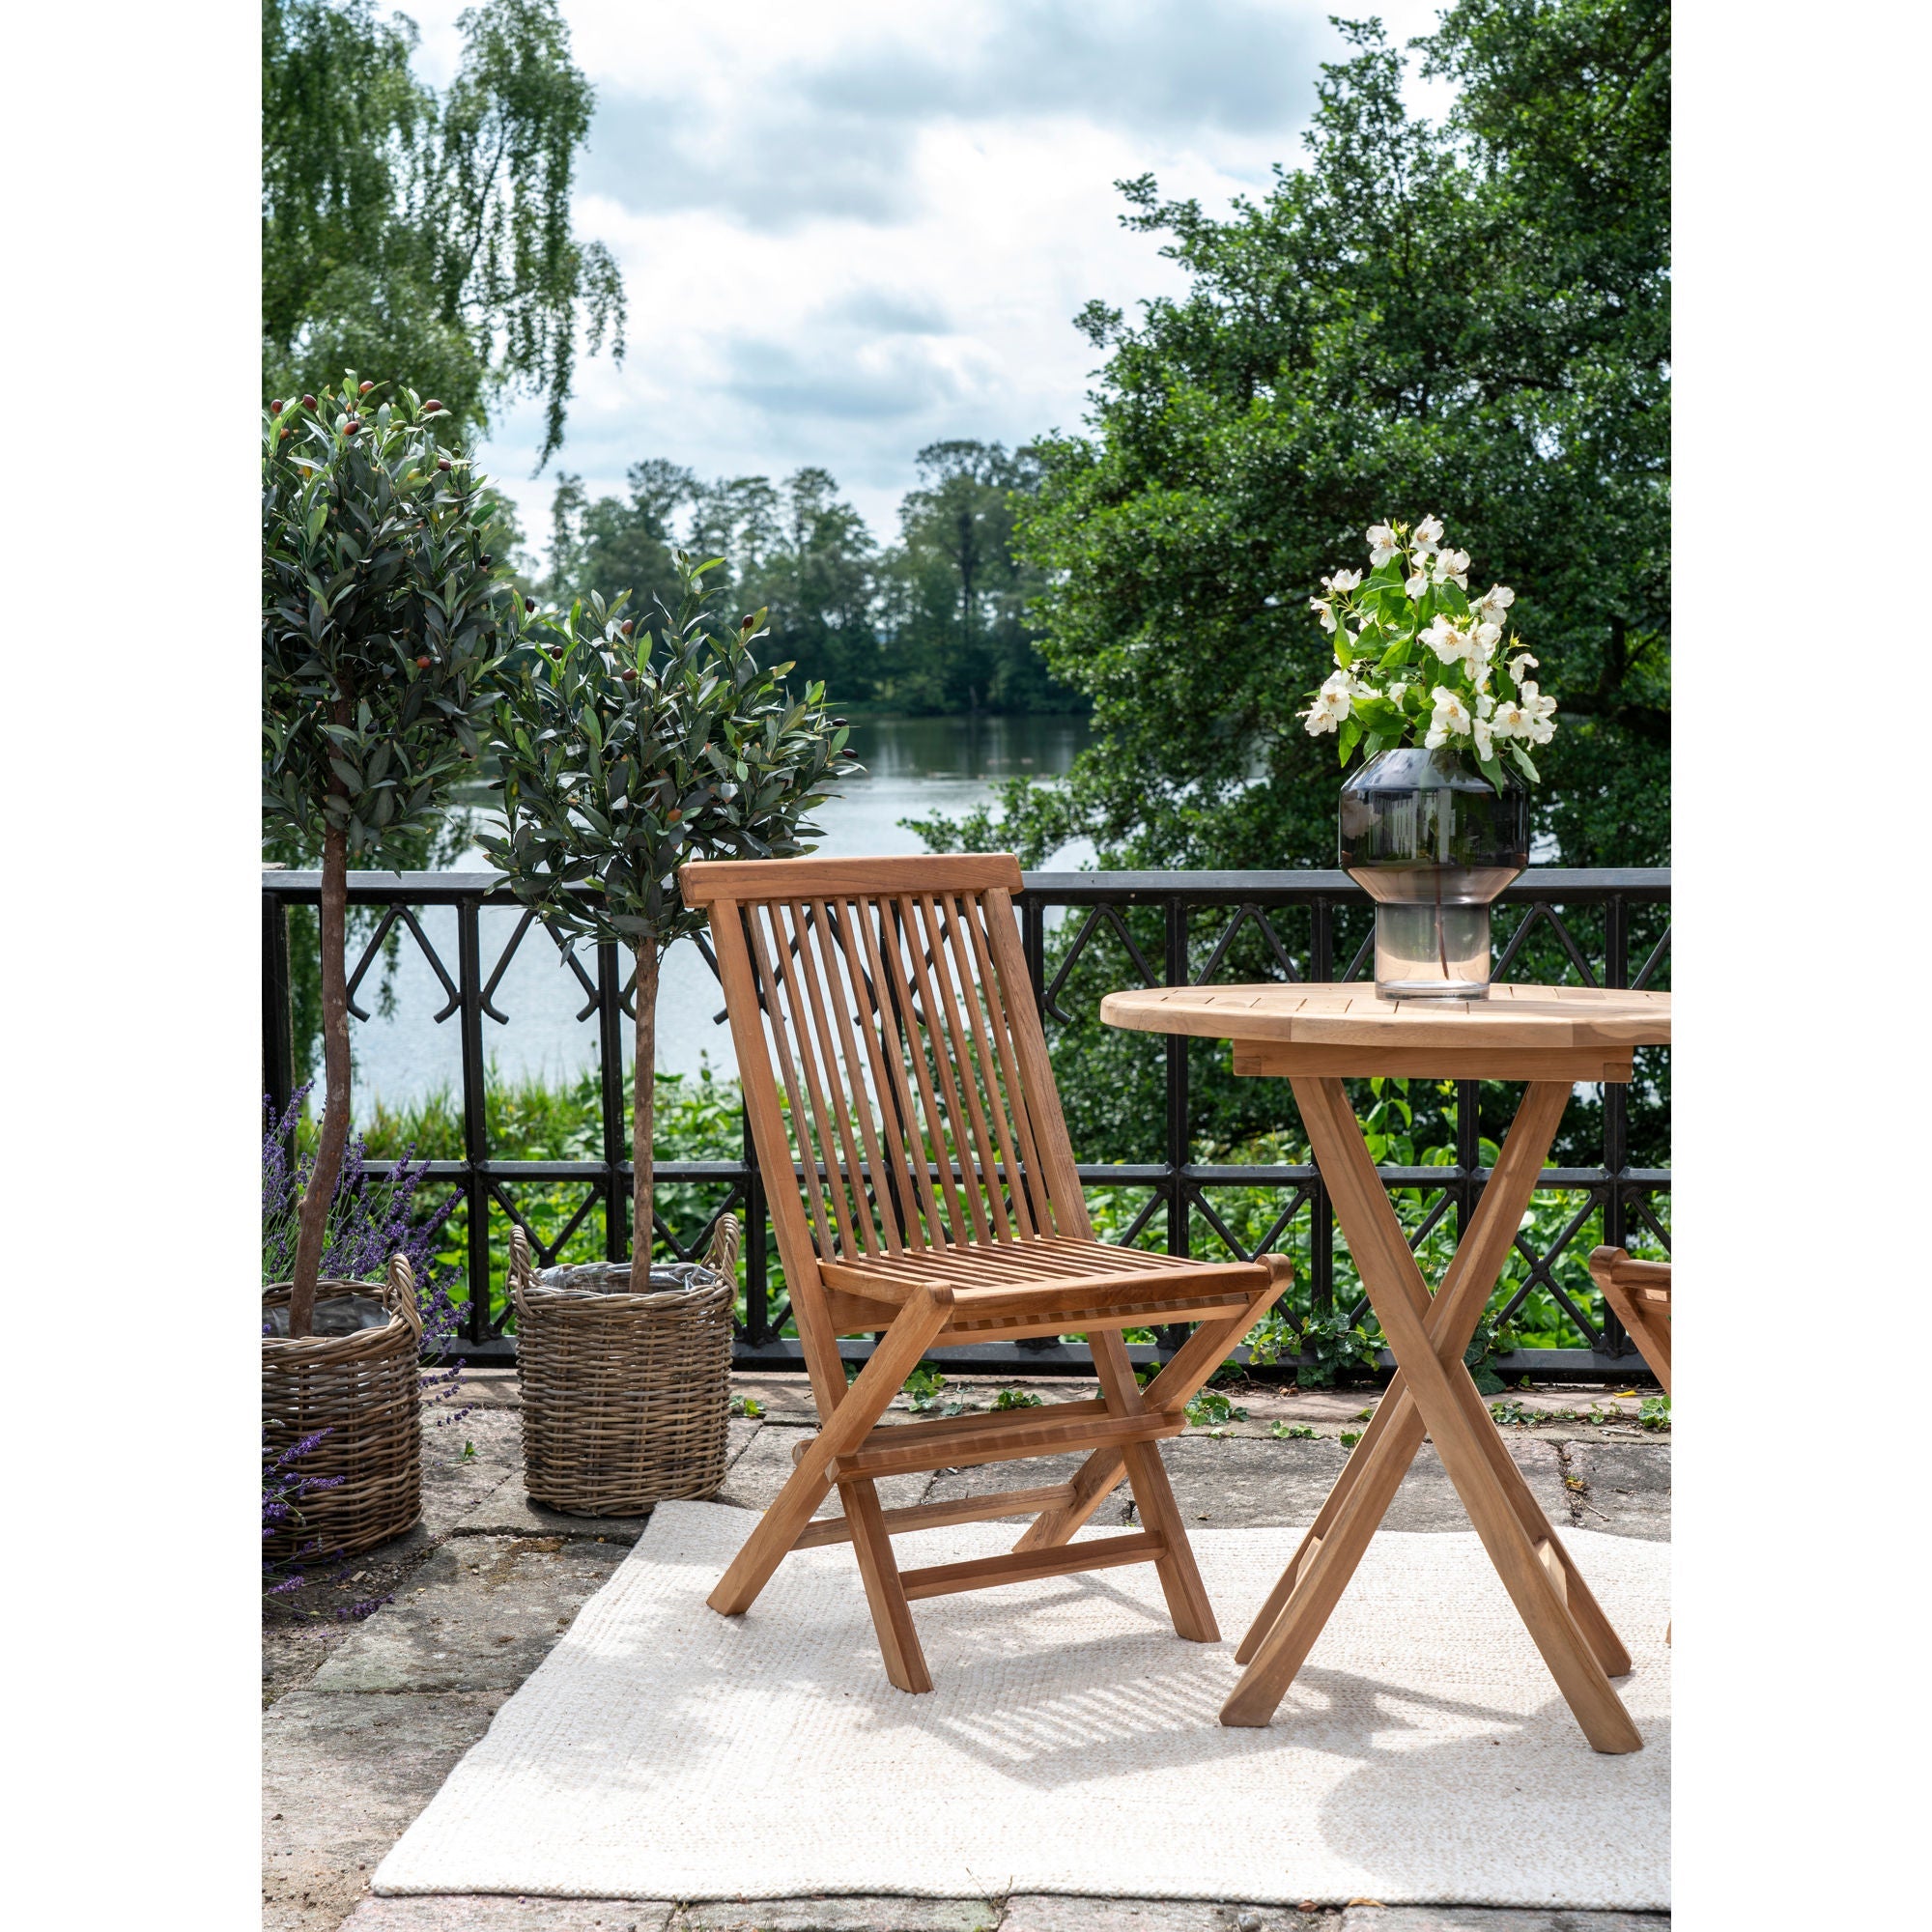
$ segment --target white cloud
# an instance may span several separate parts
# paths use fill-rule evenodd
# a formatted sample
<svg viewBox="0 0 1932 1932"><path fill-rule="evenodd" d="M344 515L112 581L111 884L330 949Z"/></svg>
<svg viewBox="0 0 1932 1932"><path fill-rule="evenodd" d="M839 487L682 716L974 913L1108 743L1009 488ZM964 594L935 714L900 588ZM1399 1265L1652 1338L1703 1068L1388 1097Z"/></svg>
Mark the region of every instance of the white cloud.
<svg viewBox="0 0 1932 1932"><path fill-rule="evenodd" d="M1070 319L1093 297L1124 307L1184 286L1153 238L1122 231L1115 180L1153 171L1165 195L1194 195L1211 209L1266 186L1271 163L1296 161L1321 62L1340 53L1321 0L714 0L702 10L663 0L562 0L578 59L599 91L599 111L581 174L576 225L615 251L631 296L630 349L620 369L607 355L582 360L560 466L582 473L592 492L617 491L630 462L661 455L708 475L781 474L807 462L827 467L884 537L923 443L957 436L1018 443L1047 429L1078 429L1095 355ZM547 529L552 475L530 479L541 412L526 402L506 409L485 457L539 542ZM460 54L459 0L409 7L422 30L420 70L440 84ZM1376 8L1398 38L1429 29L1436 8L1406 0Z"/></svg>

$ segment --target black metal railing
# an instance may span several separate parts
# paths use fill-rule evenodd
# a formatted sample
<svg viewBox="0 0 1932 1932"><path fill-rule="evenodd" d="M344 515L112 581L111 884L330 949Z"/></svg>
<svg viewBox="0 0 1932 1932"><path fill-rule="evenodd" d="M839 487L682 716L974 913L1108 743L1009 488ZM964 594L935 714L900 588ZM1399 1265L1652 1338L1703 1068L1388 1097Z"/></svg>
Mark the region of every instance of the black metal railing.
<svg viewBox="0 0 1932 1932"><path fill-rule="evenodd" d="M486 973L479 914L517 902L496 872L352 874L350 903L377 914L351 976L352 1011L367 1017L355 997L399 927L420 948L445 997L435 1023L456 1023L463 1157L429 1161L427 1178L466 1209L466 1352L471 1361L513 1358L514 1343L491 1295L493 1240L500 1261L511 1222L522 1224L548 1262L601 1209L607 1258L629 1254L629 1122L623 1094L622 1032L631 1009L623 963L615 946L595 947L595 974L566 952L585 1000L577 1019L597 1025L601 1146L598 1159L496 1160L487 1134L485 1021L508 1024L494 999L534 919L526 913ZM1025 955L1050 1037L1080 1021L1063 1003L1086 978L1107 985L1201 983L1224 976L1351 980L1369 976L1372 952L1371 902L1341 871L1027 873L1019 906ZM1234 1255L1274 1245L1307 1214L1308 1295L1314 1309L1327 1311L1336 1293L1336 1239L1326 1193L1313 1165L1217 1164L1192 1161L1194 1054L1211 1042L1143 1036L1163 1060L1160 1159L1080 1165L1089 1187L1147 1189L1147 1204L1117 1237L1135 1241L1164 1209L1168 1252L1189 1253L1196 1222ZM1671 1184L1668 1168L1629 1165L1630 1091L1605 1086L1594 1162L1545 1169L1539 1186L1582 1199L1542 1249L1519 1234L1523 1277L1495 1313L1505 1320L1534 1289L1546 1288L1588 1345L1498 1356L1498 1367L1548 1374L1625 1375L1639 1365L1615 1320L1560 1282L1554 1270L1597 1215L1607 1244L1643 1236L1668 1251L1668 1234L1656 1203ZM1504 894L1498 910L1520 909L1498 949L1495 977L1506 980L1520 961L1560 969L1541 976L1606 986L1650 986L1667 975L1669 871L1530 868ZM745 1221L745 1304L737 1353L742 1366L796 1365L787 1303L775 1298L765 1198L747 1136L739 1158L656 1162L660 1187L700 1182L721 1192L700 1227L679 1231L658 1216L658 1236L681 1257L700 1252L717 1213L735 1209ZM288 910L319 903L319 874L270 869L263 872L265 1093L279 1116L295 1089ZM1428 1189L1434 1203L1410 1237L1419 1244L1449 1215L1460 1233L1485 1181L1476 1083L1459 1083L1453 1163L1379 1170L1391 1189ZM1214 1208L1216 1189L1279 1189L1286 1202L1262 1239L1244 1245ZM1085 1352L1048 1343L979 1347L957 1366L1040 1371L1085 1366ZM520 1189L582 1187L577 1210L542 1239L518 1200ZM454 908L457 940L453 971L414 915L423 907ZM1163 1356L1186 1331L1174 1329L1135 1356Z"/></svg>

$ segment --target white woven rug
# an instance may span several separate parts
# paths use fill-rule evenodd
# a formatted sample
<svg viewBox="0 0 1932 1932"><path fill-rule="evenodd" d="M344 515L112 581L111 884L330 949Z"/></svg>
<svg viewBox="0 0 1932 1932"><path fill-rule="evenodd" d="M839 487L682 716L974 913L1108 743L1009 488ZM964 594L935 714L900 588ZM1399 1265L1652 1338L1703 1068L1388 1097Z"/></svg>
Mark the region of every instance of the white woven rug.
<svg viewBox="0 0 1932 1932"><path fill-rule="evenodd" d="M702 1602L754 1520L737 1508L661 1504L639 1544L380 1866L374 1890L696 1898L849 1892L986 1897L1018 1891L1267 1902L1375 1900L1655 1910L1668 1906L1667 1546L1577 1530L1566 1540L1637 1663L1620 1688L1648 1746L1621 1758L1593 1753L1575 1725L1473 1534L1380 1534L1269 1729L1224 1729L1215 1714L1238 1675L1233 1646L1299 1540L1293 1529L1202 1530L1193 1541L1225 1640L1204 1647L1174 1638L1151 1564L932 1600L912 1606L937 1690L908 1696L886 1684L849 1547L792 1554L746 1618L721 1618ZM984 1555L1011 1546L1015 1526L973 1523L896 1540L906 1567Z"/></svg>

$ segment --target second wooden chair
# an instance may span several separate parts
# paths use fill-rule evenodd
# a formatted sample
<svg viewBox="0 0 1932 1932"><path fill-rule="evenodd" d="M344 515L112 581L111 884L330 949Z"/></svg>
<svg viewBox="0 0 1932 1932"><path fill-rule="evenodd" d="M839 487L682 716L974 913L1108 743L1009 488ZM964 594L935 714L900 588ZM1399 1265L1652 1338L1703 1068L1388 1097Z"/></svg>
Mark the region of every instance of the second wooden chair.
<svg viewBox="0 0 1932 1932"><path fill-rule="evenodd" d="M821 1427L708 1601L724 1615L747 1611L791 1549L851 1542L891 1682L909 1692L932 1688L908 1604L938 1595L1124 1564L1153 1562L1178 1635L1213 1642L1219 1634L1155 1443L1182 1433L1187 1402L1291 1279L1286 1256L1219 1264L1147 1253L1094 1239L1020 945L1011 896L1022 881L1010 854L693 863L679 872L687 904L707 906L753 1135ZM884 1410L930 1347L1086 1333L1102 1395L1039 1407L879 1427ZM1089 1451L1073 1480L937 1504L884 1510L875 1488L882 1476ZM891 1538L922 1528L1032 1513L1036 1520L1009 1553L901 1572ZM1120 1330L1180 1321L1200 1325L1145 1389L1137 1385ZM1131 1486L1142 1527L1132 1533L1071 1541L1123 1477ZM848 1389L837 1337L879 1333L872 1355ZM811 1520L836 1484L843 1515Z"/></svg>

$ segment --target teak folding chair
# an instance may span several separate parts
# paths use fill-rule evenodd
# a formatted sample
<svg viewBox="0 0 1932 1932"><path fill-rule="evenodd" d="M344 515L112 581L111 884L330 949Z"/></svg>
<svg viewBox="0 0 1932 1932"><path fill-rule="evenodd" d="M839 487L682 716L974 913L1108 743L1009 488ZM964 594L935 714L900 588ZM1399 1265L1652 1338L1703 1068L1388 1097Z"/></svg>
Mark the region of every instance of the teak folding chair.
<svg viewBox="0 0 1932 1932"><path fill-rule="evenodd" d="M1597 1247L1589 1256L1588 1268L1607 1304L1635 1342L1640 1352L1667 1396L1671 1389L1671 1264L1635 1260L1620 1247Z"/></svg>
<svg viewBox="0 0 1932 1932"><path fill-rule="evenodd" d="M1085 1208L1017 931L1011 897L1022 880L1010 854L695 863L679 871L686 903L707 907L747 1107L821 1427L708 1601L724 1615L745 1613L791 1549L851 1541L891 1682L909 1692L932 1688L908 1604L942 1594L1144 1561L1154 1564L1179 1636L1208 1643L1219 1635L1156 1446L1185 1428L1184 1405L1290 1280L1286 1257L1212 1264L1096 1242ZM930 1347L1086 1332L1103 1395L1041 1407L877 1427L881 1414ZM875 1492L879 1477L1090 1450L1071 1482L886 1511ZM901 1572L890 1539L919 1528L1031 1513L1036 1519L1009 1554ZM1136 1384L1120 1330L1173 1321L1200 1325L1144 1390ZM1136 1533L1069 1541L1124 1476L1144 1525ZM848 1390L836 1337L869 1332L881 1338ZM835 1484L843 1516L811 1520Z"/></svg>

